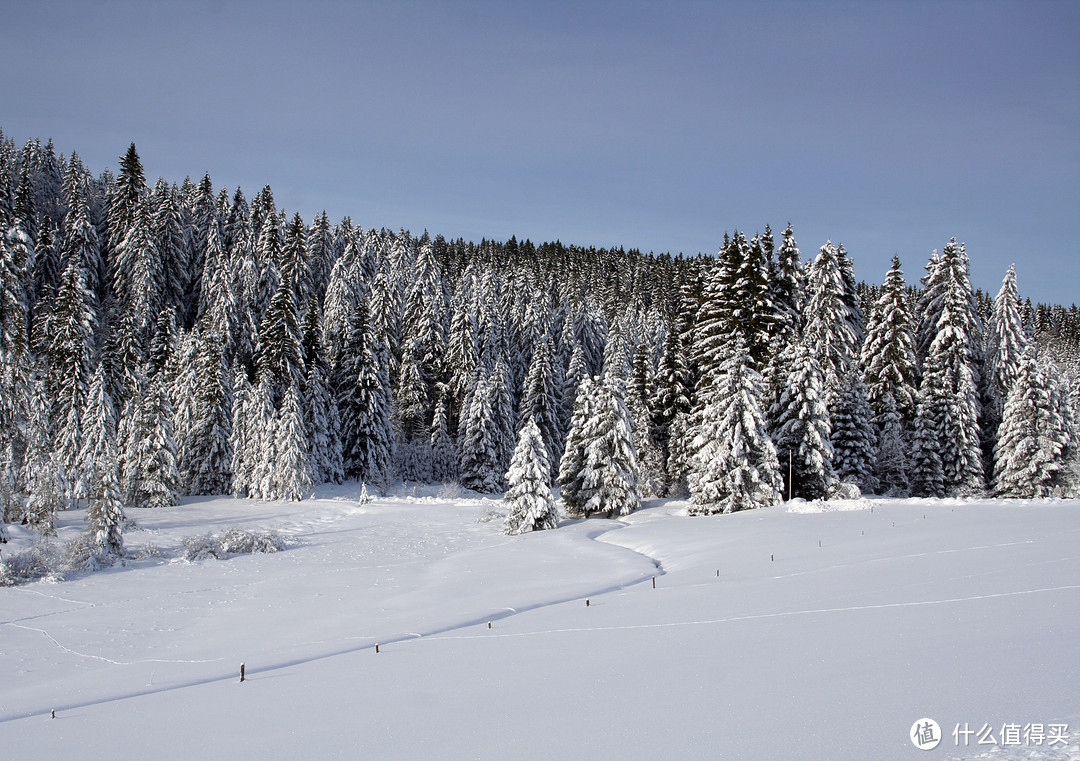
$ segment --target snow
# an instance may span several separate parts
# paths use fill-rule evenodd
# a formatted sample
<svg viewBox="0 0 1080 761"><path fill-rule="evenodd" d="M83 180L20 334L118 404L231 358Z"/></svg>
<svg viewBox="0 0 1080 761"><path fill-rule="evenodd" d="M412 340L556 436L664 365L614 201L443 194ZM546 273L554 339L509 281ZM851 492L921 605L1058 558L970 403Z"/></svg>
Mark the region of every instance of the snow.
<svg viewBox="0 0 1080 761"><path fill-rule="evenodd" d="M0 589L0 731L4 758L80 758L104 744L109 758L369 758L390 759L675 758L922 759L907 736L914 720L934 717L946 737L931 758L1077 758L1080 732L1080 500L860 500L842 508L809 512L805 502L717 516L686 517L687 502L654 500L620 520L564 520L557 530L504 537L500 501L433 487L411 487L360 505L358 484L318 488L316 498L294 503L192 497L171 508L129 510L140 529L124 534L130 553L152 544L158 555L61 582ZM972 724L1069 723L1068 746L999 748L955 746L952 728ZM181 559L183 539L232 528L277 532L289 542L285 551L187 563ZM81 511L58 514L60 539L84 530ZM13 526L5 557L27 545L30 534Z"/></svg>

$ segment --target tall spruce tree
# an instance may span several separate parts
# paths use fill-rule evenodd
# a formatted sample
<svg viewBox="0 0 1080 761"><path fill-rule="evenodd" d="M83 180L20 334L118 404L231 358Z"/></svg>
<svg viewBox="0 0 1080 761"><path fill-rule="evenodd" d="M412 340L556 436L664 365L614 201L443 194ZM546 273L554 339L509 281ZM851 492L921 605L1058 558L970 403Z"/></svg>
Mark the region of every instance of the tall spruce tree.
<svg viewBox="0 0 1080 761"><path fill-rule="evenodd" d="M967 259L962 247L949 245L935 267L940 278L940 294L933 304L938 315L937 328L923 367L923 375L918 394L913 452L915 481L918 493L928 496L972 494L982 490L984 481L980 447L978 384L974 347L979 341L980 322L974 308L974 297L967 274ZM940 460L941 488L936 489L936 460Z"/></svg>

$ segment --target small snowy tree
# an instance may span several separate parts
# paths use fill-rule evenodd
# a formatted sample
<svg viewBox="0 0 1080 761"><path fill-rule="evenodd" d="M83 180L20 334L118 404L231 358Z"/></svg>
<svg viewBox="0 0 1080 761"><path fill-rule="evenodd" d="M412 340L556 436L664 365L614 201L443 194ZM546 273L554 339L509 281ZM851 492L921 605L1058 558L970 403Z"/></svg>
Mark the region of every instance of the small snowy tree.
<svg viewBox="0 0 1080 761"><path fill-rule="evenodd" d="M550 486L550 474L547 451L538 426L530 416L523 426L513 455L510 468L506 475L508 487L503 499L508 508L504 529L505 534L519 534L527 532L555 528L557 519L556 509Z"/></svg>

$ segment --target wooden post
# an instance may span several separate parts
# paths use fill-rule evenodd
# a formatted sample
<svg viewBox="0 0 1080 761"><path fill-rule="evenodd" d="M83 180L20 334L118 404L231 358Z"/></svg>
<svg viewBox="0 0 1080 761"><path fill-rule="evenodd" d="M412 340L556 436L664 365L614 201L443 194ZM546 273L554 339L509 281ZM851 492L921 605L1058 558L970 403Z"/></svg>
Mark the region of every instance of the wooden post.
<svg viewBox="0 0 1080 761"><path fill-rule="evenodd" d="M490 630L492 627L492 625L490 621L487 624L487 628Z"/></svg>
<svg viewBox="0 0 1080 761"><path fill-rule="evenodd" d="M379 645L377 642L375 645L375 651L377 655L380 652Z"/></svg>
<svg viewBox="0 0 1080 761"><path fill-rule="evenodd" d="M656 587L656 580L654 575L652 578L652 588L655 589Z"/></svg>
<svg viewBox="0 0 1080 761"><path fill-rule="evenodd" d="M244 682L246 679L245 673L246 667L243 662L240 666L240 683Z"/></svg>
<svg viewBox="0 0 1080 761"><path fill-rule="evenodd" d="M54 719L56 718L56 713L54 709L51 712L51 718Z"/></svg>
<svg viewBox="0 0 1080 761"><path fill-rule="evenodd" d="M774 561L774 554L771 554L770 557L770 561Z"/></svg>
<svg viewBox="0 0 1080 761"><path fill-rule="evenodd" d="M586 607L589 607L590 605L590 600L587 598L585 603Z"/></svg>

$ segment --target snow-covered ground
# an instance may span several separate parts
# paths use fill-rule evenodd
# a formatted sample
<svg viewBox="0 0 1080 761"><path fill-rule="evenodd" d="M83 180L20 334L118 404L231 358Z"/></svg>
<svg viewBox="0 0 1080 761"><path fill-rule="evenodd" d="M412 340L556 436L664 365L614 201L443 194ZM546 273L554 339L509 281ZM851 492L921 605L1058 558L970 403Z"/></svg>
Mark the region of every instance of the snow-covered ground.
<svg viewBox="0 0 1080 761"><path fill-rule="evenodd" d="M622 520L564 521L559 530L515 537L501 535L500 502L421 489L360 505L355 485L320 488L317 498L294 504L194 498L173 509L130 511L139 528L125 534L129 552L155 548L145 559L66 581L0 589L0 758L625 759L730 759L1080 758L1080 501L1043 502L872 500L838 506L808 503L705 518L683 517L684 503L658 501ZM291 540L284 552L188 562L180 560L182 539L235 526L276 530ZM1044 724L1043 745L979 746L977 733L957 746L953 728L980 730L985 723L999 743L1006 725ZM923 716L937 720L945 739L928 755L915 748L908 733ZM61 537L83 529L80 512L62 514ZM1068 724L1068 742L1050 744L1050 725ZM27 535L17 529L5 557L25 546Z"/></svg>

